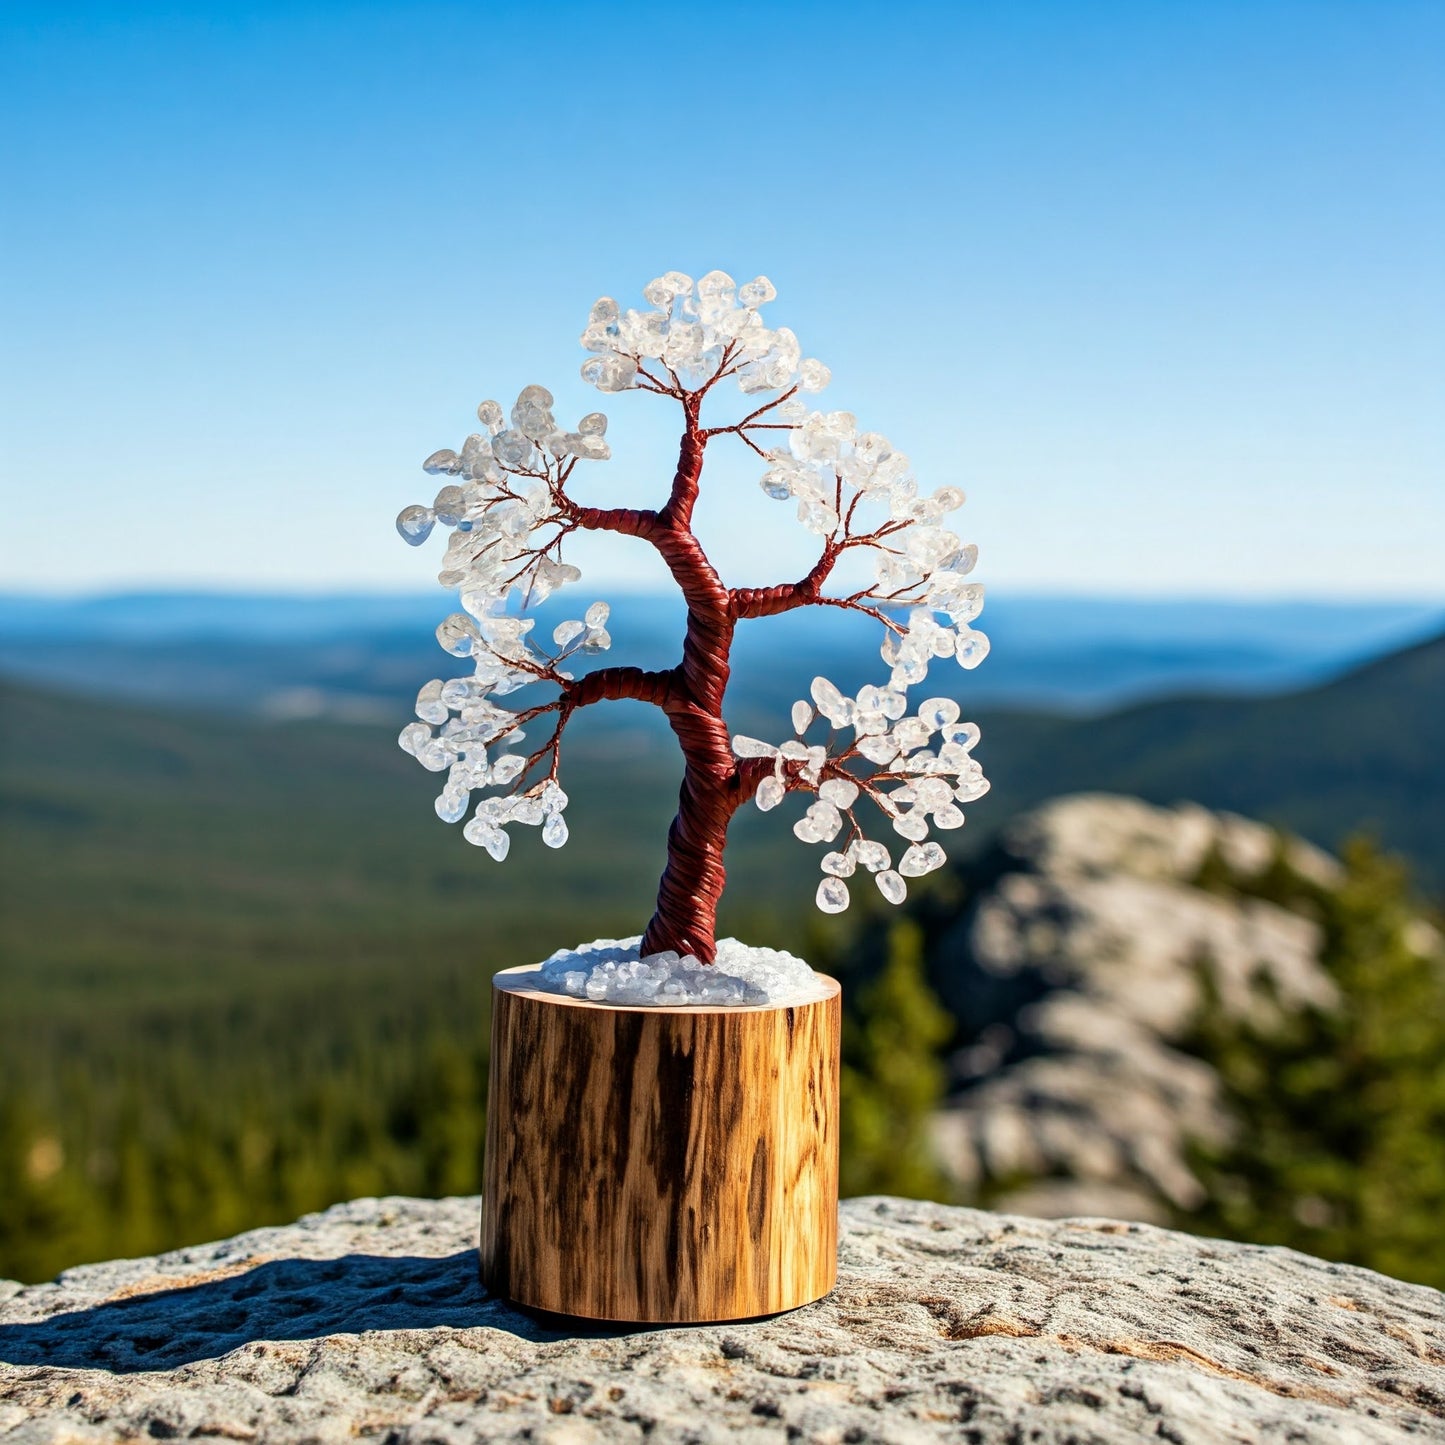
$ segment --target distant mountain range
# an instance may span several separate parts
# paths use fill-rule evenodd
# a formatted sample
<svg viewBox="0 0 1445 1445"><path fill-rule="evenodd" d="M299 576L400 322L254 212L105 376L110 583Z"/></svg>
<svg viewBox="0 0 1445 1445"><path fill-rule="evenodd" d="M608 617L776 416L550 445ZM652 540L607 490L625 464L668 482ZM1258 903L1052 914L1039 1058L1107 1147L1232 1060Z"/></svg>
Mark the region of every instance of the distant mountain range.
<svg viewBox="0 0 1445 1445"><path fill-rule="evenodd" d="M254 873L267 873L305 835L308 852L284 871L287 898L306 894L306 873L335 849L362 850L373 881L397 867L445 878L448 903L474 874L485 891L498 885L458 836L429 817L435 782L394 747L395 715L380 725L309 721L283 726L175 709L166 716L118 703L92 714L53 694L0 685L0 814L7 854L41 864L55 820L71 819L65 834L77 845L98 808L129 867L156 850L183 881L193 870L223 878L238 837L228 818L243 818ZM1360 829L1408 856L1428 889L1445 885L1445 752L1438 743L1445 702L1445 634L1361 666L1327 683L1273 697L1189 695L1137 704L1092 717L969 707L984 729L979 755L994 786L956 842L974 848L1009 817L1055 795L1084 791L1124 792L1161 804L1190 800L1285 826L1329 848ZM627 705L581 713L564 760L564 780L575 801L574 843L544 869L512 869L494 907L529 917L541 899L647 898L657 870L678 776L676 750L655 748L642 730L653 725L653 710ZM814 877L815 860L775 820L748 809L736 825L728 864L741 883L731 899L804 906L793 876ZM408 908L424 900L429 885L407 894Z"/></svg>
<svg viewBox="0 0 1445 1445"><path fill-rule="evenodd" d="M1271 697L1186 696L1141 704L1088 720L1014 712L991 713L980 719L985 734L979 750L997 797L1011 813L1057 795L1094 789L1130 794L1161 805L1190 800L1280 825L1333 849L1351 832L1365 831L1412 860L1423 883L1438 890L1445 882L1445 749L1441 743L1445 701L1445 634L1363 665L1322 686Z"/></svg>
<svg viewBox="0 0 1445 1445"><path fill-rule="evenodd" d="M61 599L0 594L0 674L53 688L156 704L279 717L323 716L355 722L398 718L421 681L465 668L437 651L431 633L449 606L445 593L333 596L161 593ZM1181 692L1266 693L1311 684L1445 627L1445 604L1355 604L1053 597L999 592L980 623L995 643L986 665L966 677L946 665L935 674L935 686L963 697L971 708L1009 706L1087 712ZM739 725L763 727L776 720L818 671L848 688L879 679L876 624L854 615L822 609L745 625L737 641L731 704ZM615 658L655 667L671 664L678 652L684 616L675 597L611 592ZM593 599L580 590L539 608L539 634Z"/></svg>

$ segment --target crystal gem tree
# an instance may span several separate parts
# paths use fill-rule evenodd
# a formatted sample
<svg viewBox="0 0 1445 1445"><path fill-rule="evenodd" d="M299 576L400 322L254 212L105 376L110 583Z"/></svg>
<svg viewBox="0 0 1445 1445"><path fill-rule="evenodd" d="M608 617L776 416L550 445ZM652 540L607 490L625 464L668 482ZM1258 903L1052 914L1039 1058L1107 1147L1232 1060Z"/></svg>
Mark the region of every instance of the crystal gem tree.
<svg viewBox="0 0 1445 1445"><path fill-rule="evenodd" d="M831 373L819 360L804 358L792 330L767 325L761 311L777 294L764 276L742 285L717 270L696 281L672 271L643 288L648 309L623 309L610 297L594 304L583 336L583 379L606 394L638 389L670 400L681 412L680 452L668 496L656 510L581 505L568 491L577 466L608 459L607 416L590 412L570 431L554 419L552 394L538 384L523 388L508 416L490 399L476 409L484 429L426 459L425 471L448 478L431 505L409 505L396 520L403 539L420 546L438 523L451 531L438 581L459 593L460 607L436 629L443 650L475 661L472 675L425 684L399 745L446 780L435 807L443 821L459 823L484 792L463 834L499 861L507 856L512 824L539 826L548 847L565 844L567 796L559 782L561 742L572 715L603 700L634 699L663 711L683 752L684 774L655 909L641 942L642 956L672 951L712 963L728 822L749 801L768 812L794 791L813 797L793 831L804 843L834 845L823 855L816 904L827 913L849 906L849 881L861 868L891 904L904 901L907 882L945 864L944 850L928 834L963 826L962 805L982 796L989 786L972 754L980 733L950 697L931 697L909 712L906 691L924 681L935 658L971 669L988 653L988 638L970 626L982 608L983 588L968 579L978 552L942 523L965 499L956 486L921 493L907 456L845 411L818 411L803 398L826 388ZM822 676L792 709L792 735L779 745L729 733L722 711L737 623L814 605L862 612L882 625L887 679L850 697ZM553 630L551 648L538 646L527 611L581 576L562 556L565 542L577 531L604 531L642 539L658 551L687 604L686 630L679 664L659 671L617 664L574 675L568 661L609 648L609 605L599 601ZM728 587L691 530L708 448L720 444L746 446L762 463L761 488L821 540L818 561L796 581L768 587ZM744 396L736 421L704 426L703 401L726 382ZM841 558L863 549L872 556L872 582L830 591ZM866 835L859 807L866 802L904 844L896 866L888 846ZM496 699L539 686L550 695L512 710ZM527 752L525 727L551 723L544 742Z"/></svg>

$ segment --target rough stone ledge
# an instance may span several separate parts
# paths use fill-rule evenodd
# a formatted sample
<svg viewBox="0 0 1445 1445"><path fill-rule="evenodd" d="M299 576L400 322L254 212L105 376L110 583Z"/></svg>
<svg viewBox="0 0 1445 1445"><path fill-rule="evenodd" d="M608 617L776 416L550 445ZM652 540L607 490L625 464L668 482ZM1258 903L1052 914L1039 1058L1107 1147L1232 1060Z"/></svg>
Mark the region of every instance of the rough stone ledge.
<svg viewBox="0 0 1445 1445"><path fill-rule="evenodd" d="M479 1200L358 1200L287 1225L153 1258L85 1266L41 1286L0 1285L0 1438L4 1445L179 1438L274 1442L374 1440L393 1445L455 1445L474 1440L589 1441L1036 1442L1308 1442L1445 1441L1445 1295L1302 1255L1098 1219L1044 1221L881 1197L844 1203L839 1286L825 1301L788 1315L751 1323L661 1330L555 1330L482 1294L473 1256Z"/></svg>

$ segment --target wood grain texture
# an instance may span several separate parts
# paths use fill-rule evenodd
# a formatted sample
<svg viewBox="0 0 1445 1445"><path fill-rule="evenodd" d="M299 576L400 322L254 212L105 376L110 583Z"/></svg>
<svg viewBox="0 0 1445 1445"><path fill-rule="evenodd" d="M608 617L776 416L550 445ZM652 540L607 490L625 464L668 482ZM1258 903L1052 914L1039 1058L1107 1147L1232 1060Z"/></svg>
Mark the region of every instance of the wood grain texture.
<svg viewBox="0 0 1445 1445"><path fill-rule="evenodd" d="M735 1008L627 1008L588 1003L534 990L523 982L534 970L514 968L495 979L481 1246L482 1279L493 1292L534 1308L596 1319L676 1323L747 1318L791 1309L826 1295L836 1278L841 990L828 978L826 997L802 1005Z"/></svg>

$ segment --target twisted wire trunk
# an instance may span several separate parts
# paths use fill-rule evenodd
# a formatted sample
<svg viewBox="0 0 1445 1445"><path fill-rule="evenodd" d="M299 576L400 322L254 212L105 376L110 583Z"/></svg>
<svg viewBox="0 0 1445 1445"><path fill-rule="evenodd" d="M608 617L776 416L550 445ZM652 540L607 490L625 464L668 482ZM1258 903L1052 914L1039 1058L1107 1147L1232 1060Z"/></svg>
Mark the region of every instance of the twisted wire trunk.
<svg viewBox="0 0 1445 1445"><path fill-rule="evenodd" d="M716 951L716 910L725 884L724 851L728 825L740 799L740 776L721 709L730 673L730 652L736 625L730 595L691 530L692 511L697 498L706 442L695 404L688 407L687 424L670 499L658 515L659 534L654 540L682 591L689 608L681 662L672 672L662 705L685 758L678 811L669 830L666 867L661 878L655 910L641 941L644 954L671 950L712 964Z"/></svg>
<svg viewBox="0 0 1445 1445"><path fill-rule="evenodd" d="M712 964L716 951L716 911L725 883L724 851L728 826L738 801L738 773L720 706L729 673L728 652L734 627L730 619L702 618L690 612L685 656L664 708L683 752L684 768L677 813L669 829L666 866L661 878L655 911L642 939L644 954L672 950ZM707 641L694 644L698 633L706 634Z"/></svg>

